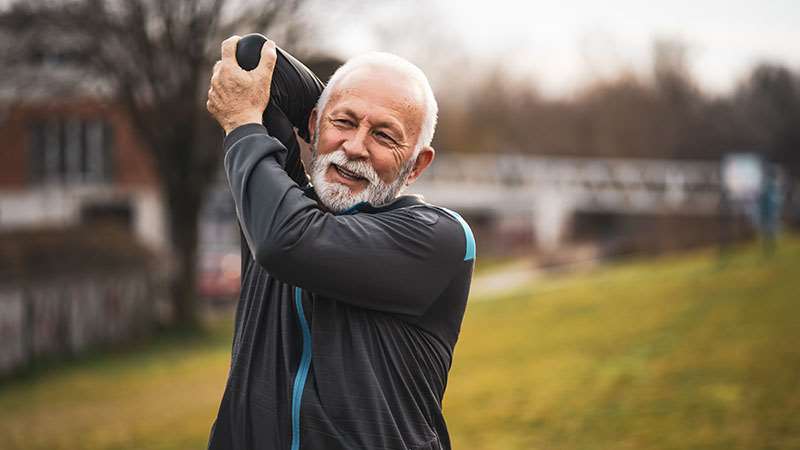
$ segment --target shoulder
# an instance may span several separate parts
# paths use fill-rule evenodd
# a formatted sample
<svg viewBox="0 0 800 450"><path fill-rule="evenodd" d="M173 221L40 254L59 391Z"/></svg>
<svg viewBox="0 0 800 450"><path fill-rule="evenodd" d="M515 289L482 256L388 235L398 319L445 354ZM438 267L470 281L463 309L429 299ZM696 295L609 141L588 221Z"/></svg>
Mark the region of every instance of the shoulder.
<svg viewBox="0 0 800 450"><path fill-rule="evenodd" d="M457 247L463 254L464 261L475 259L476 246L473 232L467 221L456 211L446 208L428 203L422 203L397 209L412 220L418 221L431 227L435 232L437 239L441 239L443 244L447 242Z"/></svg>

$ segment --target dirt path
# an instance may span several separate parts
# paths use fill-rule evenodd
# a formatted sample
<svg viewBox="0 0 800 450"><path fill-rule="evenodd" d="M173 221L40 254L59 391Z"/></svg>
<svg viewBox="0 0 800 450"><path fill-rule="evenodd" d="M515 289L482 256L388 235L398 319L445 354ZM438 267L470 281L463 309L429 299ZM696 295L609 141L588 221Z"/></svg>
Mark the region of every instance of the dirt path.
<svg viewBox="0 0 800 450"><path fill-rule="evenodd" d="M473 277L469 298L469 302L480 302L494 299L503 294L511 292L530 282L540 279L566 273L571 273L583 270L590 270L602 261L598 256L594 247L586 246L576 246L562 252L561 256L564 261L559 264L542 268L534 258L522 258Z"/></svg>
<svg viewBox="0 0 800 450"><path fill-rule="evenodd" d="M524 259L496 269L492 270L488 273L478 275L473 279L470 290L469 302L479 302L493 299L501 294L512 291L542 276L542 271L535 268L532 261L528 259Z"/></svg>

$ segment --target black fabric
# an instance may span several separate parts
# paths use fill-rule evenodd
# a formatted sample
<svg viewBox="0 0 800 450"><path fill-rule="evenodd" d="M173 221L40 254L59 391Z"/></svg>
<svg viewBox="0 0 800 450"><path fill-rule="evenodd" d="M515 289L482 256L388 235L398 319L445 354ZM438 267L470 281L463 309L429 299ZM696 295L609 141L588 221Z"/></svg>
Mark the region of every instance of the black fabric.
<svg viewBox="0 0 800 450"><path fill-rule="evenodd" d="M402 196L388 205L375 207L366 204L347 214L335 215L321 209L311 188L301 188L283 171L287 149L261 125L251 124L237 128L225 138L225 165L241 229L243 266L241 295L237 306L229 376L217 416L210 433L209 450L291 449L293 388L300 363L304 338L295 298L295 287L301 288L301 304L311 335L311 361L299 404L299 449L350 450L450 450L450 441L441 406L454 349L464 313L474 261L465 259L467 239L462 225L447 212L414 196Z"/></svg>
<svg viewBox="0 0 800 450"><path fill-rule="evenodd" d="M270 135L276 137L287 149L285 162L283 166L290 178L302 187L306 187L309 183L304 166L301 159L301 150L296 138L293 126L280 108L270 101L267 106L263 115L263 122L269 131Z"/></svg>
<svg viewBox="0 0 800 450"><path fill-rule="evenodd" d="M293 128L297 129L298 136L310 143L310 133L307 125L310 114L325 86L311 70L283 49L276 47L276 61L271 79L269 103L262 116L262 121L271 135L279 139L288 150L284 166L289 176L301 186L307 185L307 179L300 155L300 148L296 140ZM237 62L244 70L251 70L257 66L266 37L256 32L244 36L237 42L236 55Z"/></svg>
<svg viewBox="0 0 800 450"><path fill-rule="evenodd" d="M308 184L306 173L301 159L300 148L295 136L293 128L297 129L297 134L307 142L311 141L308 126L308 118L324 88L324 84L320 81L312 71L284 50L276 48L277 60L272 76L269 103L263 114L263 123L271 135L277 137L287 149L287 154L284 167L290 177L302 187Z"/></svg>
<svg viewBox="0 0 800 450"><path fill-rule="evenodd" d="M277 47L276 51L277 55L276 65L272 76L270 101L280 108L298 131L298 133L306 142L310 142L310 133L307 125L310 113L324 89L324 85L311 70L283 49Z"/></svg>

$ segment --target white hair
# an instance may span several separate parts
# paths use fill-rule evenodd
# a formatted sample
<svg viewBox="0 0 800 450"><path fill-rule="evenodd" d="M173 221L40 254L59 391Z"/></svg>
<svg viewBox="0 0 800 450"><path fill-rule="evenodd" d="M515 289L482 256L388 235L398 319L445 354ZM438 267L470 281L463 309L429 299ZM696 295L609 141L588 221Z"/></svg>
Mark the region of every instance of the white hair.
<svg viewBox="0 0 800 450"><path fill-rule="evenodd" d="M336 70L325 87L316 105L317 113L317 129L321 121L323 111L338 83L348 74L361 67L368 67L389 68L397 71L407 76L417 83L423 92L424 114L419 135L412 155L412 159L416 157L422 148L431 144L434 135L438 113L438 106L433 91L427 78L420 68L407 60L394 54L383 52L369 52L357 56L350 59Z"/></svg>

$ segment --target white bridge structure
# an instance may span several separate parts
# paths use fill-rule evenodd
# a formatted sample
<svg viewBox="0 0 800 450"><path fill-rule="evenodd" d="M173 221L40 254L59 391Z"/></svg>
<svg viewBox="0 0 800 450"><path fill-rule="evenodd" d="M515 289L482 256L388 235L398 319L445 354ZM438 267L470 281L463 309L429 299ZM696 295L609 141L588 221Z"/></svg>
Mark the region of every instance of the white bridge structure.
<svg viewBox="0 0 800 450"><path fill-rule="evenodd" d="M607 212L625 214L649 214L714 215L720 212L721 188L720 163L716 161L638 159L603 159L547 157L516 155L440 155L410 190L423 194L427 201L466 213L488 213L498 215L531 214L537 243L542 250L554 250L558 245L569 218L576 212Z"/></svg>

